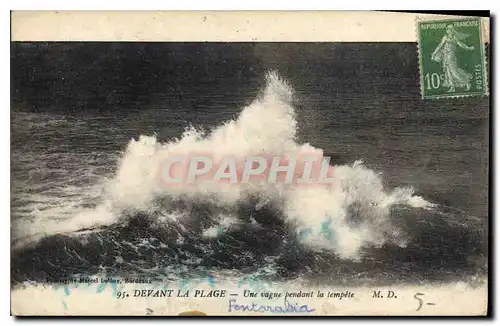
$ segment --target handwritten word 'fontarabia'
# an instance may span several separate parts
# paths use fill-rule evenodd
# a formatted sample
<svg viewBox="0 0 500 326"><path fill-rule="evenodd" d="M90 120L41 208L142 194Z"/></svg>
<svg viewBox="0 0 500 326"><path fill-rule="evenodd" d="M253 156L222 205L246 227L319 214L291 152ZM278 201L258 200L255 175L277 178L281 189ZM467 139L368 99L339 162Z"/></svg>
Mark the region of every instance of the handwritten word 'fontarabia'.
<svg viewBox="0 0 500 326"><path fill-rule="evenodd" d="M316 310L313 308L309 308L307 304L300 305L297 303L295 304L289 303L285 298L283 306L275 306L266 304L264 305L254 303L248 304L237 304L235 299L230 299L228 303L228 312L255 312L266 313L266 312L283 314L284 313L310 313Z"/></svg>

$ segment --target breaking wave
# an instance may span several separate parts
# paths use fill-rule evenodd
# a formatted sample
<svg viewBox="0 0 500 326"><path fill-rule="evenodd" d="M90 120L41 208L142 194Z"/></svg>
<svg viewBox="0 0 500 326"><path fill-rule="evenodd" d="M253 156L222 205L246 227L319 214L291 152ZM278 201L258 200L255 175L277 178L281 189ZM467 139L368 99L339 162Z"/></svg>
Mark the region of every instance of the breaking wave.
<svg viewBox="0 0 500 326"><path fill-rule="evenodd" d="M222 186L215 184L201 185L197 187L169 188L160 182L161 164L170 154L190 156L190 153L209 152L212 157L247 157L255 153L264 153L275 156L287 156L313 153L322 157L322 150L307 144L298 143L296 137L297 123L293 103L293 89L275 73L271 72L266 77L267 85L261 96L243 110L237 119L227 122L207 133L192 128L186 131L180 139L164 144L159 143L155 137L143 136L130 142L123 158L112 186L113 203L121 208L147 212L155 201L161 198L167 207L177 200L202 203L227 208L252 200L257 202L256 209L265 203L280 212L285 223L293 224L297 233L310 235L301 237L303 243L314 248L325 248L333 251L343 258L357 258L363 245L381 245L388 241L396 241L403 245L404 239L390 221L390 208L395 205L404 205L416 207L432 207L430 203L414 194L411 188L398 188L388 192L383 189L381 175L363 166L362 162L355 162L351 165L333 166L336 182L322 187L301 187L297 185L271 184L234 184Z"/></svg>
<svg viewBox="0 0 500 326"><path fill-rule="evenodd" d="M162 162L171 155L187 155L203 152L217 158L232 156L240 159L258 153L275 156L298 156L311 153L323 157L322 149L298 141L293 88L273 71L266 75L266 85L261 94L234 119L226 122L209 131L203 131L191 126L178 138L162 144L155 136L142 135L137 139L131 140L119 162L115 176L106 182L102 202L95 208L85 210L66 220L47 220L32 228L37 234L27 234L13 243L18 250L24 250L24 254L12 259L17 279L51 277L61 274L96 273L121 273L138 270L154 274L193 269L203 266L242 270L256 266L280 266L286 270L294 264L300 264L301 256L308 252L321 261L338 259L359 262L367 253L366 248L380 248L387 245L402 249L411 240L395 217L405 215L397 212L421 210L432 212L436 206L414 193L413 189L404 186L385 190L381 174L367 167L360 160L348 165L337 165L330 161L335 180L333 184L310 187L282 184L256 183L219 185L207 183L193 187L167 187L160 178ZM58 271L49 267L52 255L63 255L71 258L68 263L58 259ZM24 270L28 264L37 264L42 271L35 275Z"/></svg>

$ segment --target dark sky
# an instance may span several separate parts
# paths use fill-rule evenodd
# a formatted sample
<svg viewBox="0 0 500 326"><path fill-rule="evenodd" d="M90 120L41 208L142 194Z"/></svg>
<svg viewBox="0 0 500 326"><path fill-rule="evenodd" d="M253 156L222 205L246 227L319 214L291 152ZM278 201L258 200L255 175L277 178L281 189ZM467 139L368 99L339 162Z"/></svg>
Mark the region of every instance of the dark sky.
<svg viewBox="0 0 500 326"><path fill-rule="evenodd" d="M335 85L329 84L323 87L334 87L340 91L354 87L369 90L379 84L377 77L383 83L385 76L408 78L408 84L415 86L418 81L417 48L416 43L180 43L72 42L51 42L23 43L13 42L11 48L11 91L14 110L55 110L70 106L88 110L110 110L117 109L128 103L148 101L148 95L154 93L175 93L181 95L184 88L199 88L200 92L212 90L219 85L229 91L237 93L251 82L258 79L262 80L266 70L277 69L281 75L297 84L320 81L328 75L328 83L332 83L332 75L336 76Z"/></svg>

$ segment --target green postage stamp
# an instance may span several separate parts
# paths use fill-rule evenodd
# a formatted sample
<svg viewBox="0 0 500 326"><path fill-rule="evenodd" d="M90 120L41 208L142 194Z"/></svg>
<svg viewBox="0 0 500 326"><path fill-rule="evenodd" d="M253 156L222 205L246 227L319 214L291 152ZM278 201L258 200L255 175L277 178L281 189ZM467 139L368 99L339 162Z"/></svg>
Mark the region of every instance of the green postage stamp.
<svg viewBox="0 0 500 326"><path fill-rule="evenodd" d="M456 97L465 96L479 96L487 94L487 87L484 46L482 35L482 27L480 18L467 18L469 19L418 21L418 31L421 91L423 99Z"/></svg>

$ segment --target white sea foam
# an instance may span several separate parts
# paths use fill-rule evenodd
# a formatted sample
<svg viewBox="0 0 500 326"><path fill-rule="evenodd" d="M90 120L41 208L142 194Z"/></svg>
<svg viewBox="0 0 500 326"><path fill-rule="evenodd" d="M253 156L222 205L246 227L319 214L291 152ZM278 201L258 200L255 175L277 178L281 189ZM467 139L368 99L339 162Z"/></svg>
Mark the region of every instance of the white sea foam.
<svg viewBox="0 0 500 326"><path fill-rule="evenodd" d="M297 156L313 154L323 157L323 151L306 143L298 143L296 138L297 122L292 102L294 97L292 88L275 73L271 72L266 75L267 84L261 95L248 106L244 108L236 119L225 122L208 134L190 126L179 139L162 144L153 136L140 136L138 140L132 139L119 163L115 178L107 186L106 202L96 210L83 213L66 222L67 227L57 226L65 231L72 228L113 223L123 211L149 211L156 198L180 199L199 202L206 202L216 206L230 207L249 198L260 198L257 210L266 203L272 203L280 209L288 222L295 226L302 242L314 249L335 251L340 257L347 259L358 259L361 248L366 245L380 245L388 241L396 241L400 245L405 245L399 236L390 237L399 232L390 222L390 208L397 204L420 208L429 208L433 205L420 197L413 195L412 189L403 187L390 190L384 190L381 176L358 161L348 165L331 165L336 180L333 184L310 187L294 185L259 183L221 185L206 183L188 186L167 187L161 179L162 162L172 155L189 155L193 153L207 153L214 159L230 156L242 159L257 153L275 156ZM212 229L205 231L205 236L216 236L217 232Z"/></svg>
<svg viewBox="0 0 500 326"><path fill-rule="evenodd" d="M208 153L214 158L228 156L244 158L258 152L276 156L312 154L322 156L322 150L307 144L299 144L296 139L297 122L292 104L293 96L292 88L275 73L271 72L266 76L267 84L261 96L243 110L238 118L227 122L207 134L192 128L188 129L179 140L160 145L154 137L144 136L130 142L126 155L122 158L113 187L114 202L120 206L144 210L154 198L166 196L187 198L198 201L207 201L215 205L230 206L251 196L257 196L268 202L278 203L288 221L296 226L298 231L305 230L310 233L301 240L313 248L334 250L343 258L357 258L363 245L380 245L389 240L387 234L398 233L390 223L390 206L405 205L422 208L431 207L430 203L414 194L411 188L397 188L391 191L384 190L380 175L359 162L348 165L332 166L337 183L313 187L264 183L223 185L204 183L196 186L166 187L161 181L161 163L170 155L187 155L203 152ZM357 224L349 223L349 210L356 206Z"/></svg>

